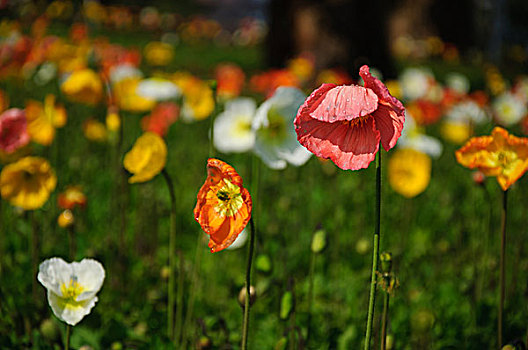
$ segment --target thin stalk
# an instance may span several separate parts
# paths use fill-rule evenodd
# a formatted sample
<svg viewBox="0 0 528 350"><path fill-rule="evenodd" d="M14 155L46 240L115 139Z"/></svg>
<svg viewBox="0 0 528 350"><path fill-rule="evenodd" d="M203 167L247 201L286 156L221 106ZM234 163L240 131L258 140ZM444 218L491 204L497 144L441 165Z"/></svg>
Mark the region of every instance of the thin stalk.
<svg viewBox="0 0 528 350"><path fill-rule="evenodd" d="M76 251L75 229L75 224L71 224L68 228L68 232L69 250L69 256L71 261L75 261Z"/></svg>
<svg viewBox="0 0 528 350"><path fill-rule="evenodd" d="M312 317L314 298L314 275L315 271L316 253L311 249L310 264L309 270L308 305L308 312L307 325L306 344L309 345L310 338L311 334L311 329ZM313 235L317 231L313 230L311 242L313 242Z"/></svg>
<svg viewBox="0 0 528 350"><path fill-rule="evenodd" d="M381 343L381 350L386 350L387 326L388 318L389 305L390 297L390 293L386 292L385 292L383 308L382 319Z"/></svg>
<svg viewBox="0 0 528 350"><path fill-rule="evenodd" d="M210 133L209 152L209 158L213 158L215 156L214 139L214 125L215 119L217 112L217 82L212 80L211 84L211 88L213 92L213 96L214 106L213 112L210 118Z"/></svg>
<svg viewBox="0 0 528 350"><path fill-rule="evenodd" d="M177 294L177 303L179 306L177 310L176 317L176 340L177 344L181 344L182 338L182 332L183 310L184 282L185 284L184 275L184 261L183 254L180 250L178 254L179 258L179 274Z"/></svg>
<svg viewBox="0 0 528 350"><path fill-rule="evenodd" d="M250 238L248 250L248 256L246 272L246 282L245 280L246 294L243 319L242 340L241 349L246 350L248 342L249 319L250 307L250 300L251 270L253 257L255 238L255 227L253 217L251 217L250 222L251 233Z"/></svg>
<svg viewBox="0 0 528 350"><path fill-rule="evenodd" d="M71 330L72 326L68 324L66 326L66 338L65 342L64 347L65 350L69 350L70 346L70 340Z"/></svg>
<svg viewBox="0 0 528 350"><path fill-rule="evenodd" d="M168 282L168 295L167 332L170 340L174 340L174 309L175 305L174 284L175 261L176 221L176 198L173 183L166 169L162 169L162 173L169 191L171 202L170 227L169 240L169 260L170 272ZM183 275L183 270L179 272ZM178 287L182 289L182 286Z"/></svg>
<svg viewBox="0 0 528 350"><path fill-rule="evenodd" d="M36 306L39 302L37 284L37 279L36 277L38 272L39 252L39 248L38 225L35 217L35 213L36 212L32 211L29 213L32 227L31 234L30 251L31 249L32 274L33 278L32 279L32 291L33 299Z"/></svg>
<svg viewBox="0 0 528 350"><path fill-rule="evenodd" d="M500 290L499 297L498 322L498 348L501 349L503 344L502 340L503 322L503 314L505 290L505 256L506 234L507 210L507 189L503 193L502 207L501 226L501 241L500 264L500 269L499 286Z"/></svg>
<svg viewBox="0 0 528 350"><path fill-rule="evenodd" d="M379 257L380 230L381 208L381 147L376 156L376 224L374 234L373 254L372 261L371 280L369 298L367 321L367 326L364 344L364 349L366 350L370 349L370 342L371 338L374 314L376 291L376 276Z"/></svg>
<svg viewBox="0 0 528 350"><path fill-rule="evenodd" d="M188 337L186 326L191 322L193 315L194 304L197 292L198 279L201 268L201 263L203 255L202 247L203 245L203 238L201 234L197 235L197 240L193 268L193 273L191 282L186 316L182 328L182 334L183 338L182 343L182 348L186 348Z"/></svg>

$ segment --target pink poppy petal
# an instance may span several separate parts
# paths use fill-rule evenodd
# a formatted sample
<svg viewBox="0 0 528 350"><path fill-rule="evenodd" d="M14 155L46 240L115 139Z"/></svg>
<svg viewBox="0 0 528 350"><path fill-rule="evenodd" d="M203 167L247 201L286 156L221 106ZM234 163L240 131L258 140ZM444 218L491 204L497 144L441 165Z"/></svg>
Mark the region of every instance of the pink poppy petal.
<svg viewBox="0 0 528 350"><path fill-rule="evenodd" d="M378 108L372 115L375 120L377 129L380 131L382 147L387 151L388 151L395 146L398 139L401 135L404 124L404 116L402 119L393 108L383 103L379 103Z"/></svg>
<svg viewBox="0 0 528 350"><path fill-rule="evenodd" d="M369 114L376 110L378 103L378 98L373 91L360 86L354 85L344 86L337 86L327 92L321 100L320 98L317 105L313 105L310 114L313 118L327 122L335 122L355 119Z"/></svg>
<svg viewBox="0 0 528 350"><path fill-rule="evenodd" d="M347 122L328 123L311 118L299 118L297 131L299 142L317 156L324 158L329 158L339 167L344 170L357 170L363 168L367 168L370 163L374 159L379 147L380 135L379 131L375 128L375 122L373 118L369 117L357 125L353 126Z"/></svg>
<svg viewBox="0 0 528 350"><path fill-rule="evenodd" d="M379 99L378 109L372 114L381 133L381 141L385 150L388 150L395 146L397 140L400 136L402 131L405 119L405 109L402 103L397 99L391 96L386 86L379 80L370 74L368 66L365 65L360 68L360 75L364 81L365 87L370 89L375 92Z"/></svg>
<svg viewBox="0 0 528 350"><path fill-rule="evenodd" d="M5 110L0 116L0 149L4 150L7 153L11 153L24 146L29 143L30 137L27 131L27 123L26 116L24 111L16 108Z"/></svg>

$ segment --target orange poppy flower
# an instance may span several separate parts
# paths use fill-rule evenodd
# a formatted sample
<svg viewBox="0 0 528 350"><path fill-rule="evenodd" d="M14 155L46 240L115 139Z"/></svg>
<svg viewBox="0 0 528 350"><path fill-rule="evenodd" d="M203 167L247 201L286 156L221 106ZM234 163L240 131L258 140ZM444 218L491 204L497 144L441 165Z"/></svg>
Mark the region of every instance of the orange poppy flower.
<svg viewBox="0 0 528 350"><path fill-rule="evenodd" d="M208 176L204 184L199 191L197 197L197 203L194 209L195 218L200 224L202 228L210 237L208 245L212 253L225 249L232 244L248 223L251 216L252 202L250 194L242 185L242 179L233 167L218 159L210 158L207 165Z"/></svg>
<svg viewBox="0 0 528 350"><path fill-rule="evenodd" d="M487 176L496 176L501 188L505 191L528 170L528 138L522 138L511 135L504 129L499 127L495 127L492 132L491 136L475 137L471 139L460 149L456 153L457 161L462 165L471 169L476 168Z"/></svg>

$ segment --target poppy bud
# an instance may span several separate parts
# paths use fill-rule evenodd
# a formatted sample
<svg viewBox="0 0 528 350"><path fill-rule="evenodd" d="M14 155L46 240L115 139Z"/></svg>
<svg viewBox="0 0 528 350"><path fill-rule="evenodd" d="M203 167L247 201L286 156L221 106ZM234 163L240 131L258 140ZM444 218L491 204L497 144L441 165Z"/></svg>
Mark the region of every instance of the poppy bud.
<svg viewBox="0 0 528 350"><path fill-rule="evenodd" d="M71 226L74 222L74 217L72 212L70 212L72 211L68 209L63 211L62 211L57 220L59 226L63 228L66 228Z"/></svg>
<svg viewBox="0 0 528 350"><path fill-rule="evenodd" d="M485 176L481 171L477 170L472 173L472 178L476 185L483 185L485 181L486 177Z"/></svg>
<svg viewBox="0 0 528 350"><path fill-rule="evenodd" d="M169 266L163 266L160 271L160 276L164 279L168 279L170 275L171 270Z"/></svg>
<svg viewBox="0 0 528 350"><path fill-rule="evenodd" d="M311 248L312 252L317 253L315 254L322 252L326 246L326 233L324 230L320 229L315 232L312 241Z"/></svg>
<svg viewBox="0 0 528 350"><path fill-rule="evenodd" d="M246 293L246 287L244 286L240 291L238 297L238 301L241 307L243 308L245 307ZM249 304L252 306L255 301L257 296L256 293L256 288L255 290L254 286L250 286L250 297Z"/></svg>
<svg viewBox="0 0 528 350"><path fill-rule="evenodd" d="M381 270L382 273L390 273L392 268L392 254L389 252L384 252L380 254Z"/></svg>
<svg viewBox="0 0 528 350"><path fill-rule="evenodd" d="M265 254L261 254L256 257L255 264L256 270L265 274L271 272L272 268L272 264L271 260L269 256Z"/></svg>
<svg viewBox="0 0 528 350"><path fill-rule="evenodd" d="M56 322L51 319L46 319L41 323L40 327L40 331L42 335L42 336L48 340L55 340L59 339L59 329L56 323Z"/></svg>
<svg viewBox="0 0 528 350"><path fill-rule="evenodd" d="M211 339L206 336L201 336L199 340L197 341L196 345L196 349L200 350L211 349L212 347L212 343Z"/></svg>

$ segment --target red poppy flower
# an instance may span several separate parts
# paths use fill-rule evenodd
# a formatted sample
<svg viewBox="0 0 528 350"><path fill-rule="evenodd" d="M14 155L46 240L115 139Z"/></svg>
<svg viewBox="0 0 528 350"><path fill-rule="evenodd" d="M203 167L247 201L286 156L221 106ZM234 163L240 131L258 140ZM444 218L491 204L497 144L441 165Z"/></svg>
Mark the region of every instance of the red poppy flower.
<svg viewBox="0 0 528 350"><path fill-rule="evenodd" d="M204 184L199 191L197 197L197 203L194 209L195 218L200 224L202 228L210 237L208 246L213 253L224 249L231 245L246 226L251 216L252 202L250 194L242 185L242 179L233 167L218 159L210 158L207 165L208 176Z"/></svg>
<svg viewBox="0 0 528 350"><path fill-rule="evenodd" d="M141 121L141 126L144 131L148 131L156 133L163 138L166 135L171 125L178 119L180 111L180 107L176 104L172 102L165 102L157 105L153 110L150 115L143 117Z"/></svg>
<svg viewBox="0 0 528 350"><path fill-rule="evenodd" d="M86 197L83 192L81 186L68 186L65 191L59 194L57 200L59 207L63 209L72 209L78 207L84 208L86 204Z"/></svg>
<svg viewBox="0 0 528 350"><path fill-rule="evenodd" d="M13 153L13 152L29 143L30 139L27 129L27 121L25 112L21 109L13 108L5 111L0 115L0 150L1 150L7 153Z"/></svg>
<svg viewBox="0 0 528 350"><path fill-rule="evenodd" d="M393 148L401 134L405 118L404 108L401 102L392 96L384 84L369 73L369 66L361 66L360 75L364 79L365 86L350 85L337 86L333 84L324 84L312 93L300 108L294 122L299 142L318 157L330 158L339 168L355 170L368 167L378 151L380 142L385 150Z"/></svg>

